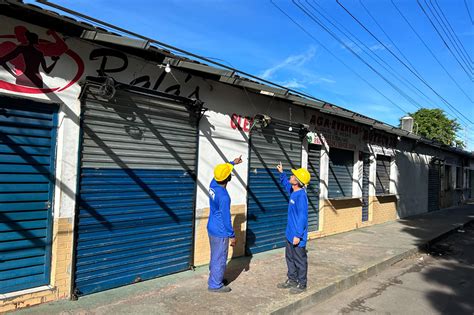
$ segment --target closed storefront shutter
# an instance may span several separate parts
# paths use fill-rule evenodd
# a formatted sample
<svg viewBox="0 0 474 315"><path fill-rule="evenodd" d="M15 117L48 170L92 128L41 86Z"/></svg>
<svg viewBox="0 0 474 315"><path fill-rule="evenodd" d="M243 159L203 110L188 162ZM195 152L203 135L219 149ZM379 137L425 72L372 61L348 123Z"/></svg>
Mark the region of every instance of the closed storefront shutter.
<svg viewBox="0 0 474 315"><path fill-rule="evenodd" d="M354 152L347 150L331 148L329 152L329 165L328 188L328 197L331 198L352 197L353 170L354 160Z"/></svg>
<svg viewBox="0 0 474 315"><path fill-rule="evenodd" d="M84 96L82 122L83 137L82 144L79 214L77 233L76 267L75 278L76 294L82 295L100 291L184 270L190 267L193 239L194 206L196 181L197 127L197 118L187 103L170 98L139 94L129 90L117 90L114 98L108 101L95 96L94 87L89 87Z"/></svg>
<svg viewBox="0 0 474 315"><path fill-rule="evenodd" d="M390 194L390 171L391 157L387 156L378 155L376 159L376 194L380 195L383 194Z"/></svg>
<svg viewBox="0 0 474 315"><path fill-rule="evenodd" d="M307 188L308 200L308 217L309 231L317 231L319 228L319 212L320 172L320 161L321 145L316 145L310 144L308 148L308 170L311 175L311 179L310 183Z"/></svg>
<svg viewBox="0 0 474 315"><path fill-rule="evenodd" d="M0 97L0 294L12 292L49 284L50 280L51 235L52 223L52 200L55 177L54 163L56 138L56 108L45 104L4 97Z"/></svg>
<svg viewBox="0 0 474 315"><path fill-rule="evenodd" d="M366 153L362 153L362 160L363 164L362 171L362 220L363 222L368 221L369 217L369 187L370 165L370 154Z"/></svg>
<svg viewBox="0 0 474 315"><path fill-rule="evenodd" d="M284 246L286 241L285 235L289 197L280 183L280 176L275 166L281 161L288 177L291 175L291 168L299 168L301 164L302 143L298 126L293 126L290 132L288 123L272 121L269 126L260 130L252 130L250 141L251 146L249 172L247 230L246 244L248 253L252 254Z"/></svg>
<svg viewBox="0 0 474 315"><path fill-rule="evenodd" d="M441 178L440 174L441 164L438 160L432 160L429 165L428 174L428 211L434 211L439 210L440 195L441 185Z"/></svg>

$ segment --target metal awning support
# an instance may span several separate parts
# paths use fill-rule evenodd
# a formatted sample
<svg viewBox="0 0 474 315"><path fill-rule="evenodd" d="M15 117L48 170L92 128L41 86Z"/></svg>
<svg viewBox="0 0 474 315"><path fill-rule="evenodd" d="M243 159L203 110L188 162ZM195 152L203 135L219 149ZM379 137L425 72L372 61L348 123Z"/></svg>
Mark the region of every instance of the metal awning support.
<svg viewBox="0 0 474 315"><path fill-rule="evenodd" d="M128 37L121 36L100 32L88 30L84 30L80 37L81 39L85 39L87 40L113 44L129 47L141 49L145 49L146 50L150 48L151 44L149 41L143 40L135 39Z"/></svg>

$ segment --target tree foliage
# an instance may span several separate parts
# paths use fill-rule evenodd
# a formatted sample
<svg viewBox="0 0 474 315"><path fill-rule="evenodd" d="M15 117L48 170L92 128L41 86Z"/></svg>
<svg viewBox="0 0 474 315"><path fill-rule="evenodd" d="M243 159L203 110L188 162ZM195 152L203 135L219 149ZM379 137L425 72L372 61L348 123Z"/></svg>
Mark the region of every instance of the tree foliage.
<svg viewBox="0 0 474 315"><path fill-rule="evenodd" d="M423 108L413 113L409 113L409 116L413 117L415 122L414 127L414 132L421 136L438 141L444 144L464 148L465 146L462 140L456 137L456 132L460 130L461 126L456 119L449 119L442 109L431 109Z"/></svg>

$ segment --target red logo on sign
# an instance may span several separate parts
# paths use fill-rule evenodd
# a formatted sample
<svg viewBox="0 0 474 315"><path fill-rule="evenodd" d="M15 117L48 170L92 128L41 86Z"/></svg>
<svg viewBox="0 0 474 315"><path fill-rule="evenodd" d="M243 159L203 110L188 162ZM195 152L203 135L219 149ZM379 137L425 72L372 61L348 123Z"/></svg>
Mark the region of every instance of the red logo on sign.
<svg viewBox="0 0 474 315"><path fill-rule="evenodd" d="M233 115L232 113L230 124L232 129L244 130L242 131L247 132L251 131L250 130L250 127L253 123L253 118L248 117L244 117L240 115L238 115L234 113Z"/></svg>
<svg viewBox="0 0 474 315"><path fill-rule="evenodd" d="M79 80L84 71L84 63L77 53L68 48L64 40L51 30L47 30L47 34L55 40L53 41L42 39L35 33L31 32L24 26L17 26L14 30L15 35L0 35L0 39L14 39L0 42L0 65L11 75L15 78L15 83L11 83L0 79L0 88L17 92L33 94L56 92L63 91ZM77 69L75 76L65 85L57 87L45 87L40 71L40 67L47 74L51 73L60 59L64 58L65 55L76 63Z"/></svg>

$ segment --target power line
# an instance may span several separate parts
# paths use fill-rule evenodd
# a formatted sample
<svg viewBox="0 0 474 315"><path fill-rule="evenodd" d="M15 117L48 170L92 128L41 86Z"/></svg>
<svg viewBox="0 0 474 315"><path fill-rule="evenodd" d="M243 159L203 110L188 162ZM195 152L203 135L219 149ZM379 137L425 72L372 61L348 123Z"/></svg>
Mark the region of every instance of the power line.
<svg viewBox="0 0 474 315"><path fill-rule="evenodd" d="M445 99L437 92L421 77L414 72L395 54L369 30L346 8L341 4L339 0L335 0L354 20L365 30L376 40L387 49L388 52L393 56L406 68L421 81L431 90L441 99L449 106L451 107L464 117L470 122L472 123L472 121L471 121L461 113Z"/></svg>
<svg viewBox="0 0 474 315"><path fill-rule="evenodd" d="M385 31L384 29L377 20L371 13L367 7L363 4L362 0L358 0L367 13L379 28L397 50L412 68L412 70L416 72L417 74L421 76L421 75L417 70L416 68L413 64L412 65L408 59L398 47L391 38ZM455 112L450 108L448 106L448 109L455 115L453 116L457 116ZM430 97L429 100L430 101L434 104L435 103ZM420 91L426 98L427 96L418 89L416 90Z"/></svg>
<svg viewBox="0 0 474 315"><path fill-rule="evenodd" d="M469 59L471 68L472 68L472 64L473 62L465 47L457 35L448 19L447 18L440 6L437 0L434 1L435 4L448 26L454 36L456 43L456 40L461 47L463 52L467 59ZM430 0L430 4L431 2L431 0Z"/></svg>
<svg viewBox="0 0 474 315"><path fill-rule="evenodd" d="M367 7L363 4L362 0L359 0L359 1L361 5L374 22L379 28L398 52L412 68L418 75L419 73L415 67L411 64L409 60L398 47L391 38L385 31L384 29L378 22L375 18L370 12Z"/></svg>
<svg viewBox="0 0 474 315"><path fill-rule="evenodd" d="M326 28L318 18L304 9L308 9L300 1L300 6L293 1L300 9L327 32L337 40L349 50L360 60L366 64L370 68L375 72L385 81L393 88L416 107L421 108L414 100L394 84L387 79L372 67L361 57L352 49L327 28ZM314 9L320 14L324 17L324 15L307 1L305 2ZM326 18L325 19L327 20L334 26L342 33L344 33L333 23ZM377 63L386 69L383 65L376 61ZM364 46L370 50L366 45L361 42ZM352 33L348 32L353 36L356 37ZM356 42L355 44L360 48L360 47ZM421 91L416 89L422 93Z"/></svg>
<svg viewBox="0 0 474 315"><path fill-rule="evenodd" d="M310 6L317 12L327 21L340 32L349 39L359 48L366 54L393 76L399 80L415 94L417 90L421 95L425 97L428 103L436 103L424 93L420 90L408 80L406 79L400 74L397 71L375 52L373 51L366 45L361 41L352 33L345 27L335 19L328 14L323 8L314 1L312 2L316 5L321 9L319 10L307 1L305 2ZM385 66L376 59L370 55L367 51L371 53L387 66ZM329 17L342 27L340 28L336 25L327 17ZM418 108L422 108L413 100L413 105ZM358 44L359 43L367 49L365 50ZM345 32L349 34L352 36L348 36ZM390 68L391 72L386 68ZM341 30L343 27L344 31ZM412 90L416 90L415 92Z"/></svg>
<svg viewBox="0 0 474 315"><path fill-rule="evenodd" d="M473 73L472 70L472 66L469 65L469 60L468 62L457 44L454 40L454 38L450 32L449 31L447 26L442 19L441 16L432 4L430 0L431 7L428 3L427 0L424 0L426 6L429 10L445 35L447 39L447 41L451 43L452 46L458 55L457 59L458 58L460 58L471 75L471 77Z"/></svg>
<svg viewBox="0 0 474 315"><path fill-rule="evenodd" d="M425 48L429 51L432 56L437 62L445 72L448 76L455 84L464 95L469 99L471 103L474 103L474 102L471 98L464 90L456 80L443 65L439 59L436 56L432 50L423 39L420 35L415 29L398 7L393 0L391 0L392 5L393 5L399 14L408 25L413 32L414 32L417 37L423 44Z"/></svg>
<svg viewBox="0 0 474 315"><path fill-rule="evenodd" d="M336 35L330 30L315 16L309 12L305 6L300 3L299 4L294 0L293 3L311 19L328 33L335 39L343 46L350 51L353 55L367 66L388 84L401 95L415 106L415 107L420 108L420 106L417 106L415 101L408 95L403 91L395 85L382 74L378 71L348 45L340 38Z"/></svg>
<svg viewBox="0 0 474 315"><path fill-rule="evenodd" d="M471 24L474 24L474 20L473 19L468 5L466 0L464 0L464 3L468 13L469 17L471 21Z"/></svg>
<svg viewBox="0 0 474 315"><path fill-rule="evenodd" d="M419 76L414 72L395 54L369 30L349 11L341 4L339 0L335 0L354 20L360 25L375 39L382 45L386 48L389 53L393 56L406 68L422 82L434 93L447 104L451 107L468 121L472 124L474 124L474 123L460 112L443 97L426 82L423 78Z"/></svg>
<svg viewBox="0 0 474 315"><path fill-rule="evenodd" d="M464 71L471 81L472 81L472 77L460 62L453 52L440 33L434 24L431 18L425 10L419 1L420 0L417 0L418 5L421 9L425 16L426 16L438 35L441 39L442 41L454 58Z"/></svg>
<svg viewBox="0 0 474 315"><path fill-rule="evenodd" d="M333 57L347 68L359 78L389 102L400 110L405 114L409 112L403 108L388 97L368 81L361 75L341 59L338 57L329 49L323 44L312 34L305 28L295 20L280 7L272 0L270 0L273 6L274 6L284 15L313 40Z"/></svg>

